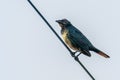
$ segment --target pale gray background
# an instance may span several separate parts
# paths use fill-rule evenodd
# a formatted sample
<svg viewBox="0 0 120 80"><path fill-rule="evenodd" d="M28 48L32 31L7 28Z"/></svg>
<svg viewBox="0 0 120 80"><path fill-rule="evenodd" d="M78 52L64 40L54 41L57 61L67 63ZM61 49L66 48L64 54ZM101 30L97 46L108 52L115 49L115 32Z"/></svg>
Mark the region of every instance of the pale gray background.
<svg viewBox="0 0 120 80"><path fill-rule="evenodd" d="M0 3L0 80L91 80L84 70L80 67L78 63L74 61L74 60L66 49L51 31L41 18L38 15L26 0L1 0ZM60 28L54 20L59 19L66 18L72 22L72 24L82 31L93 44L98 48L110 55L111 57L110 59L106 59L98 55L91 51L92 57L90 58L86 56L82 55L79 58L96 79L97 80L120 80L120 57L119 59L120 54L119 50L120 50L120 13L120 0L32 0L37 7L44 15L48 20L53 27L57 32L60 36Z"/></svg>

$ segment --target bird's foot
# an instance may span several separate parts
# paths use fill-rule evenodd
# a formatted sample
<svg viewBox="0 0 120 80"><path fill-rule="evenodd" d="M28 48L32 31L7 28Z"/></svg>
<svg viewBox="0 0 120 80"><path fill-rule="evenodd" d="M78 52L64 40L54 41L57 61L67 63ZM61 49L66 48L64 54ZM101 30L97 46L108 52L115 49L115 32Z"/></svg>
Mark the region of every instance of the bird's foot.
<svg viewBox="0 0 120 80"><path fill-rule="evenodd" d="M75 54L79 51L74 51L76 52L72 52L72 57L75 57Z"/></svg>
<svg viewBox="0 0 120 80"><path fill-rule="evenodd" d="M80 53L75 56L78 57L81 53L80 51Z"/></svg>
<svg viewBox="0 0 120 80"><path fill-rule="evenodd" d="M76 56L75 53L79 52L77 51L72 53L74 54L73 56L75 60L78 60L78 58L81 53L81 52L78 54Z"/></svg>
<svg viewBox="0 0 120 80"><path fill-rule="evenodd" d="M76 51L72 53L75 55L78 51Z"/></svg>
<svg viewBox="0 0 120 80"><path fill-rule="evenodd" d="M73 58L77 61L80 59L78 58L81 53L80 53L78 54Z"/></svg>

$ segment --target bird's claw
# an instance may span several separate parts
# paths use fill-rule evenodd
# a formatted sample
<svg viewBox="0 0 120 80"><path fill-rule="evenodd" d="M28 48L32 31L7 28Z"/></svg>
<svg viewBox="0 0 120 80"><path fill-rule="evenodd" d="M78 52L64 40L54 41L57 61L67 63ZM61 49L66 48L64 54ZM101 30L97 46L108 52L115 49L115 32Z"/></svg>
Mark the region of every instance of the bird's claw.
<svg viewBox="0 0 120 80"><path fill-rule="evenodd" d="M77 62L79 60L78 56L75 56L74 58Z"/></svg>
<svg viewBox="0 0 120 80"><path fill-rule="evenodd" d="M74 56L78 51L74 51L76 52L72 52Z"/></svg>
<svg viewBox="0 0 120 80"><path fill-rule="evenodd" d="M77 62L79 60L78 56L82 53L78 53L80 54L74 55L76 54L72 55ZM72 52L75 53L77 52Z"/></svg>

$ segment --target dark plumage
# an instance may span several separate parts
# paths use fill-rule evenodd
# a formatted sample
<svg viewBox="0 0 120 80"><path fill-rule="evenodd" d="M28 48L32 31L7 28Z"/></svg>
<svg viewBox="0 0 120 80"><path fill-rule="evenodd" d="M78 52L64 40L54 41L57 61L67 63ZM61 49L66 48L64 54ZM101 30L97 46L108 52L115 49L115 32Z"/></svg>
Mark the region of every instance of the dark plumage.
<svg viewBox="0 0 120 80"><path fill-rule="evenodd" d="M106 58L109 58L109 56L103 52L93 46L91 42L76 28L66 19L61 19L63 20L56 20L56 22L60 25L61 29L61 33L64 40L67 45L72 49L78 52L78 51L90 57L91 55L89 51L93 51Z"/></svg>

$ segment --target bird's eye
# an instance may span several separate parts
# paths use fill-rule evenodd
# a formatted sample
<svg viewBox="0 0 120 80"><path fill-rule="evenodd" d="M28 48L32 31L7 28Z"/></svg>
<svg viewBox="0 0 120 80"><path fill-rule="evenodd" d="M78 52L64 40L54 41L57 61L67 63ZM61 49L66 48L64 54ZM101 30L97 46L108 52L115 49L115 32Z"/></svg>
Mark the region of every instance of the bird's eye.
<svg viewBox="0 0 120 80"><path fill-rule="evenodd" d="M64 25L68 23L69 22L63 21L63 23Z"/></svg>
<svg viewBox="0 0 120 80"><path fill-rule="evenodd" d="M64 26L66 23L67 22L63 22Z"/></svg>

